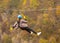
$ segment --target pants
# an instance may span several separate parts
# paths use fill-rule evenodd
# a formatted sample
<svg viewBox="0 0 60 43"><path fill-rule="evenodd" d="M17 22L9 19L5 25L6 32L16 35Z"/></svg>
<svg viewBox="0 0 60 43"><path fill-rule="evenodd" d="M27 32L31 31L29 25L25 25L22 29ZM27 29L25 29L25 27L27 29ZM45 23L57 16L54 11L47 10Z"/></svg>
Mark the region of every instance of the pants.
<svg viewBox="0 0 60 43"><path fill-rule="evenodd" d="M30 33L31 33L31 31L36 34L38 34L36 32L28 27L19 27L23 30L25 30Z"/></svg>

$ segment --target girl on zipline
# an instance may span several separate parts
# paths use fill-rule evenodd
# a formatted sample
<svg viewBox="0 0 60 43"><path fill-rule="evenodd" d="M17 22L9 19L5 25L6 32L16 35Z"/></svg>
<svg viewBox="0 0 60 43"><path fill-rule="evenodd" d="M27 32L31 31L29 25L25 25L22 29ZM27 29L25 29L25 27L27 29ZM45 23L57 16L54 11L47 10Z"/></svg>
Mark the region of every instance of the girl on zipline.
<svg viewBox="0 0 60 43"><path fill-rule="evenodd" d="M13 28L17 28L15 29L19 28L23 30L26 30L28 33L33 34L34 33L39 36L41 33L42 32L38 32L38 33L33 30L32 29L28 27L27 21L24 19L22 19L22 15L18 15L18 21L14 23L16 24L13 25Z"/></svg>

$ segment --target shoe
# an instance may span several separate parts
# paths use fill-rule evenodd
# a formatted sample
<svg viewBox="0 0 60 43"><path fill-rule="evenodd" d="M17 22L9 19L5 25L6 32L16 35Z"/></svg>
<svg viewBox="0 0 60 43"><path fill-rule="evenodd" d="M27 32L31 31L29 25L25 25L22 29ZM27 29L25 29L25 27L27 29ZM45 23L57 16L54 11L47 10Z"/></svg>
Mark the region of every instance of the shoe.
<svg viewBox="0 0 60 43"><path fill-rule="evenodd" d="M31 33L32 34L33 34L32 30Z"/></svg>
<svg viewBox="0 0 60 43"><path fill-rule="evenodd" d="M39 36L41 33L42 32L38 32L37 35Z"/></svg>

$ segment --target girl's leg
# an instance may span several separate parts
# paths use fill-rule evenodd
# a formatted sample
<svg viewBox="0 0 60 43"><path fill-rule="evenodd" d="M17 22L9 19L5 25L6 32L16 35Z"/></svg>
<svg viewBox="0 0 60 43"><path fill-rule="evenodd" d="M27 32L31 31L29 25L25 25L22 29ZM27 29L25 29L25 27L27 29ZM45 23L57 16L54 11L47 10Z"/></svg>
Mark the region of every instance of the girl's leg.
<svg viewBox="0 0 60 43"><path fill-rule="evenodd" d="M32 32L36 34L38 34L36 32L28 27L27 27L24 29L30 33Z"/></svg>
<svg viewBox="0 0 60 43"><path fill-rule="evenodd" d="M32 32L38 35L38 36L42 33L40 32L36 33L36 32L28 27L19 27L23 30L27 30L26 31L32 34L31 32Z"/></svg>

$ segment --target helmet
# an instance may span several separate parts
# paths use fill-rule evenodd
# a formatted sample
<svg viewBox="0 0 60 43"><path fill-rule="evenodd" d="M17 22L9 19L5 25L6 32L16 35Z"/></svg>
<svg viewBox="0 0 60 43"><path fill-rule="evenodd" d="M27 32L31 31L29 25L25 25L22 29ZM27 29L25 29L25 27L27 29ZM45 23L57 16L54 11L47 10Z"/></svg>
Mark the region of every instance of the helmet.
<svg viewBox="0 0 60 43"><path fill-rule="evenodd" d="M20 15L18 15L18 18L21 19L23 17Z"/></svg>

